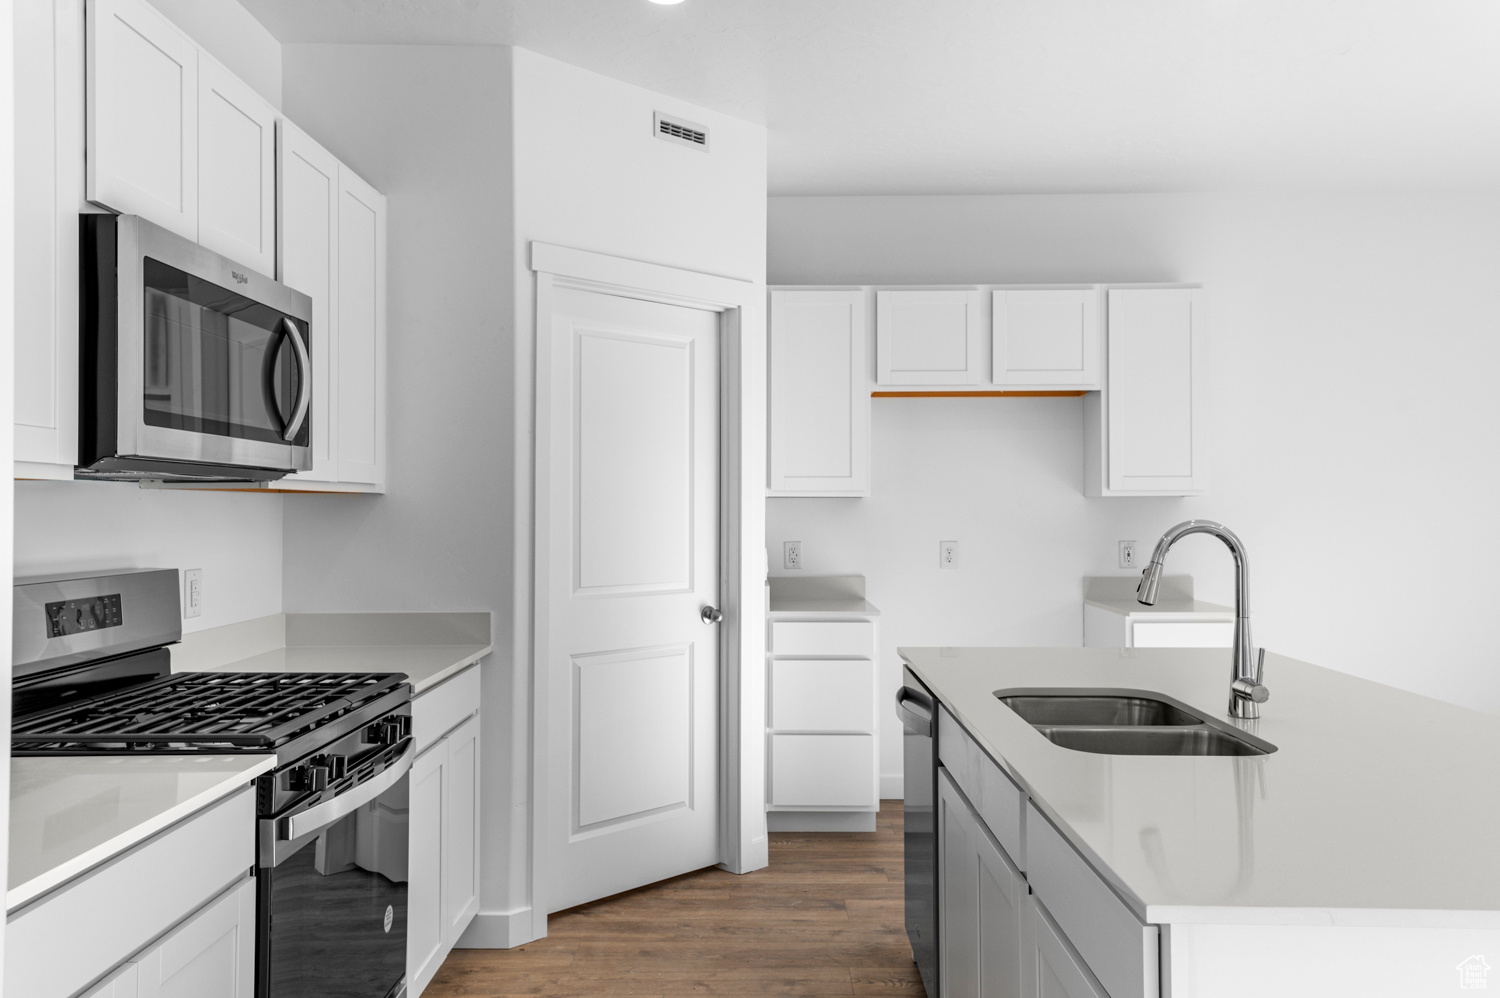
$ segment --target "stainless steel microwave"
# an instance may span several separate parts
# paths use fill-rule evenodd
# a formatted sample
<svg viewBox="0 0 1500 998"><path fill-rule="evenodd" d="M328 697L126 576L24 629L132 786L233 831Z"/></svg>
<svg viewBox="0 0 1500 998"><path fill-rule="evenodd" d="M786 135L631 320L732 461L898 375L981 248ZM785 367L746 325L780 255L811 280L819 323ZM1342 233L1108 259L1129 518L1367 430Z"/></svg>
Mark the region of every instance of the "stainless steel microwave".
<svg viewBox="0 0 1500 998"><path fill-rule="evenodd" d="M83 214L81 218L80 431L77 477L125 480L202 481L270 481L311 467L312 424L311 299L300 293L135 215Z"/></svg>

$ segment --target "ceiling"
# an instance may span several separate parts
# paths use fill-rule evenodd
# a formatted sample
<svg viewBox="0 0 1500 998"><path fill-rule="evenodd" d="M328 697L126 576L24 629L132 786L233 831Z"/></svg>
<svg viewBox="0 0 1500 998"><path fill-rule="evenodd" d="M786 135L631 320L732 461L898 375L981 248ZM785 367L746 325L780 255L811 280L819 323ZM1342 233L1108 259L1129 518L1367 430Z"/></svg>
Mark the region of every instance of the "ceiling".
<svg viewBox="0 0 1500 998"><path fill-rule="evenodd" d="M1280 189L1496 189L1500 182L1500 4L1493 0L691 0L669 7L638 0L240 0L281 42L511 44L768 126L772 194L893 194Z"/></svg>

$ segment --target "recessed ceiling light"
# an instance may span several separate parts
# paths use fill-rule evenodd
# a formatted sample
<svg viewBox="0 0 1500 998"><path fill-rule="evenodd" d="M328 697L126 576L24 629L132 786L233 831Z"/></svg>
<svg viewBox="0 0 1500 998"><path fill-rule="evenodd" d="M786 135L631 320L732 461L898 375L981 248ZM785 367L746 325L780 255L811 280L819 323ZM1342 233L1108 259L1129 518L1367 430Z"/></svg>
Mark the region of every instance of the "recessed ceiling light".
<svg viewBox="0 0 1500 998"><path fill-rule="evenodd" d="M674 5L683 2L683 0L651 0L651 2L661 5Z"/></svg>

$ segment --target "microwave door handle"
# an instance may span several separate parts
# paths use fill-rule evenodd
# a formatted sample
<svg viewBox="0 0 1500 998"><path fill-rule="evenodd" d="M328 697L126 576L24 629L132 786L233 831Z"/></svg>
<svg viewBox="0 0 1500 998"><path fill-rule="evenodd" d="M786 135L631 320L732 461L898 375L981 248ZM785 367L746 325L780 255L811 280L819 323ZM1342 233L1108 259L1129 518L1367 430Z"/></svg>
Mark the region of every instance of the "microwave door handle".
<svg viewBox="0 0 1500 998"><path fill-rule="evenodd" d="M291 442L301 430L309 409L312 385L310 357L293 321L285 316L282 321L287 337L292 343L298 367L298 395L295 409L283 433L283 441Z"/></svg>
<svg viewBox="0 0 1500 998"><path fill-rule="evenodd" d="M292 841L324 829L345 817L386 792L410 771L416 753L414 740L410 740L401 755L386 766L384 770L348 791L304 811L284 818L282 828L277 838L283 841Z"/></svg>

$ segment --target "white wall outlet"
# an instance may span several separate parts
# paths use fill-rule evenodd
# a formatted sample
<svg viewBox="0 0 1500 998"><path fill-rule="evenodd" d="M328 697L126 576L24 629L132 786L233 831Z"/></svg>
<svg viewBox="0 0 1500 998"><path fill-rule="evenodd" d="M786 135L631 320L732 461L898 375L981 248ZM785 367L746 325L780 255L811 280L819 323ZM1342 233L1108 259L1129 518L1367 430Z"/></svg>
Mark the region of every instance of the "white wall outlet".
<svg viewBox="0 0 1500 998"><path fill-rule="evenodd" d="M1137 567L1136 556L1136 540L1122 540L1118 542L1119 556L1119 568L1124 569L1132 569Z"/></svg>
<svg viewBox="0 0 1500 998"><path fill-rule="evenodd" d="M202 608L203 586L203 569L189 569L184 572L184 605L183 614L185 618L200 617Z"/></svg>
<svg viewBox="0 0 1500 998"><path fill-rule="evenodd" d="M784 568L790 570L800 570L802 566L802 554L800 541L785 541L784 546Z"/></svg>
<svg viewBox="0 0 1500 998"><path fill-rule="evenodd" d="M956 569L958 565L958 541L940 541L940 569Z"/></svg>

